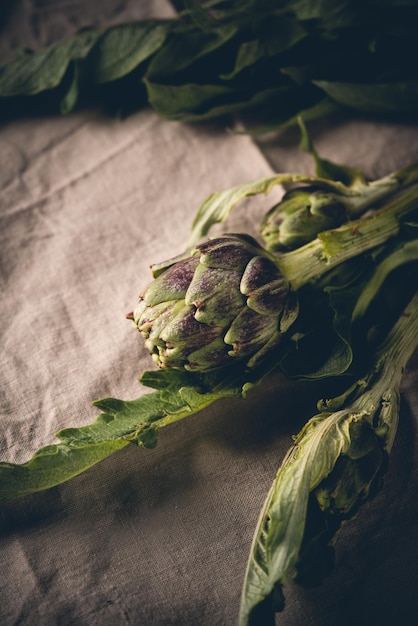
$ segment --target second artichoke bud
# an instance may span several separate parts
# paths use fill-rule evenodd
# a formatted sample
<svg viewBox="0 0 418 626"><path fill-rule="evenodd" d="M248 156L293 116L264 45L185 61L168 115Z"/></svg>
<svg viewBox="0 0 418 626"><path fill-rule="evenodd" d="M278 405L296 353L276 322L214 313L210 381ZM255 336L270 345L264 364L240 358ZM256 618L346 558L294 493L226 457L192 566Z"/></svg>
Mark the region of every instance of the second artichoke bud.
<svg viewBox="0 0 418 626"><path fill-rule="evenodd" d="M269 251L275 252L291 250L303 245L313 240L320 232L341 226L347 219L346 208L343 199L339 199L337 195L311 187L292 189L285 194L280 202L271 208L265 216L261 225L261 234Z"/></svg>
<svg viewBox="0 0 418 626"><path fill-rule="evenodd" d="M152 267L155 279L141 294L138 305L132 315L136 327L145 339L145 344L156 364L163 368L171 367L197 371L209 371L242 360L247 367L254 367L267 352L278 345L286 331L297 317L298 311L297 299L289 284L276 265L272 256L248 235L222 235L198 245L189 253Z"/></svg>

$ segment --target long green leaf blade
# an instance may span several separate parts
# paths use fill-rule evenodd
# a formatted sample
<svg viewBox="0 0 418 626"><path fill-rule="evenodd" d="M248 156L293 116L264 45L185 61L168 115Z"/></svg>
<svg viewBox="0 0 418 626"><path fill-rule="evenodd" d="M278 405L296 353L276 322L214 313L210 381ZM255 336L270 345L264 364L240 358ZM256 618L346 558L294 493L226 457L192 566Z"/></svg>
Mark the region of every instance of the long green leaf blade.
<svg viewBox="0 0 418 626"><path fill-rule="evenodd" d="M413 79L402 82L378 83L370 84L329 81L313 81L314 84L321 89L333 100L341 105L357 110L376 113L405 112L415 113L418 106L418 80Z"/></svg>
<svg viewBox="0 0 418 626"><path fill-rule="evenodd" d="M154 56L146 72L147 79L151 81L164 79L184 70L197 61L207 56L222 47L232 39L237 34L237 28L232 25L220 25L215 29L205 31L198 28L192 28L186 25L179 25L177 30L167 42L165 46Z"/></svg>
<svg viewBox="0 0 418 626"><path fill-rule="evenodd" d="M99 30L88 30L79 33L71 39L56 44L36 53L25 55L12 63L0 68L0 96L4 97L24 95L34 95L46 90L52 89L58 86L61 82L71 61L78 61L86 58L98 40L101 34Z"/></svg>
<svg viewBox="0 0 418 626"><path fill-rule="evenodd" d="M353 516L361 504L374 495L386 468L386 456L392 446L398 423L400 399L400 385L404 368L418 343L418 294L415 294L375 354L375 360L367 373L338 398L323 402L322 408L332 408L333 412L326 410L311 418L298 435L277 473L262 510L253 540L243 588L239 626L258 626L262 614L264 626L274 626L274 612L284 609L282 586L293 579L298 579L312 569L312 557L317 567L323 549L329 545L318 538L315 530L309 526L308 506L309 500L313 501L319 515L323 520L326 541L330 542L344 520ZM319 550L319 554L308 549L313 545Z"/></svg>
<svg viewBox="0 0 418 626"><path fill-rule="evenodd" d="M158 391L145 394L132 402L109 398L94 402L96 407L103 411L92 424L77 428L66 428L56 434L62 443L47 446L41 449L27 462L20 465L6 462L0 462L0 501L19 497L50 488L74 477L131 442L147 448L155 447L159 429L203 409L220 398L232 395L242 395L241 385L232 386L216 393L203 393L191 386L177 387L172 383Z"/></svg>
<svg viewBox="0 0 418 626"><path fill-rule="evenodd" d="M105 31L97 46L97 62L95 66L95 78L98 84L113 81L124 77L157 52L163 44L172 26L172 21L156 21L136 22L131 24L127 24Z"/></svg>
<svg viewBox="0 0 418 626"><path fill-rule="evenodd" d="M61 444L47 446L41 449L27 462L21 465L4 462L0 463L0 501L15 499L53 487L66 481L76 476L110 455L126 446L129 441L117 440L95 444L88 444L84 446L74 447Z"/></svg>
<svg viewBox="0 0 418 626"><path fill-rule="evenodd" d="M294 575L304 534L309 492L321 479L326 477L334 466L338 457L349 445L349 425L342 422L339 414L331 421L326 421L327 415L323 414L311 420L297 438L297 445L292 448L278 472L261 513L252 547L243 590L240 621L243 626L247 624L257 626L260 612L254 610L257 606L267 601L267 608L265 626L274 625L274 612L283 608L268 601L274 590L277 596L280 586L291 580Z"/></svg>
<svg viewBox="0 0 418 626"><path fill-rule="evenodd" d="M230 80L245 69L250 67L261 60L273 57L291 48L307 36L307 31L302 23L290 18L280 15L280 19L276 19L272 16L271 24L265 24L263 30L263 37L242 42L238 49L234 69L228 74L222 77Z"/></svg>

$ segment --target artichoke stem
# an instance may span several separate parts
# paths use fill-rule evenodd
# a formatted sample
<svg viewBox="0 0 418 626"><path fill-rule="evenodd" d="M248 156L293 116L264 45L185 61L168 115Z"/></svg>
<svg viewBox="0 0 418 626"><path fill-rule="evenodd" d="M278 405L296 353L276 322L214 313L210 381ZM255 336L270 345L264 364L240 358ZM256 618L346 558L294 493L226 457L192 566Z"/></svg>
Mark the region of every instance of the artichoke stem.
<svg viewBox="0 0 418 626"><path fill-rule="evenodd" d="M411 188L402 195L392 200L383 207L359 218L346 223L338 228L325 231L319 234L316 239L295 250L274 255L278 267L294 289L298 289L343 262L377 247L398 234L400 229L401 218L414 209L418 208L418 185Z"/></svg>

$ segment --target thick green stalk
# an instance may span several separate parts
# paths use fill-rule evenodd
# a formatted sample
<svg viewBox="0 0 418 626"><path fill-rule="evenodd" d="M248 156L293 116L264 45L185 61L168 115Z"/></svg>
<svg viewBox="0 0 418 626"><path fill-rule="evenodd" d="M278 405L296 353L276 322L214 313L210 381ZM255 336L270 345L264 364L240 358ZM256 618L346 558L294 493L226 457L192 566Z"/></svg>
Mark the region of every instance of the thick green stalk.
<svg viewBox="0 0 418 626"><path fill-rule="evenodd" d="M418 345L418 291L413 297L382 345L379 350L378 357L382 366L382 377L380 386L389 389L400 385L406 365ZM390 453L395 437L398 423L399 413L393 414L391 419L385 419L385 406L382 405L382 420L388 428L388 432L386 436L386 450Z"/></svg>
<svg viewBox="0 0 418 626"><path fill-rule="evenodd" d="M332 229L319 234L317 238L305 245L293 251L275 255L276 263L294 289L298 289L310 281L319 277L327 271L347 260L372 249L382 244L399 233L400 225L400 219L413 209L418 208L418 186L410 188L400 196L392 200L382 208L347 223L336 229Z"/></svg>
<svg viewBox="0 0 418 626"><path fill-rule="evenodd" d="M415 161L410 164L400 169L386 177L380 180L385 180L385 178L394 178L398 181L400 186L404 188L405 187L413 184L418 181L418 161Z"/></svg>

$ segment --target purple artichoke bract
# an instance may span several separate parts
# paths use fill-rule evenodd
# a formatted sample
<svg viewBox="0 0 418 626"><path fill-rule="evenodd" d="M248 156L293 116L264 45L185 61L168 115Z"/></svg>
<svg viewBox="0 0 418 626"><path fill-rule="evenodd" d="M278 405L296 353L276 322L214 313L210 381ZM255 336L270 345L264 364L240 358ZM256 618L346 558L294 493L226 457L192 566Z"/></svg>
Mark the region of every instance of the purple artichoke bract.
<svg viewBox="0 0 418 626"><path fill-rule="evenodd" d="M298 311L297 298L289 283L275 264L273 256L263 248L251 236L231 234L211 239L196 246L191 252L151 267L155 280L141 293L138 305L130 317L145 340L145 344L156 364L162 368L173 367L196 371L209 371L242 360L246 367L252 368L271 349L279 344L284 334L296 318Z"/></svg>

